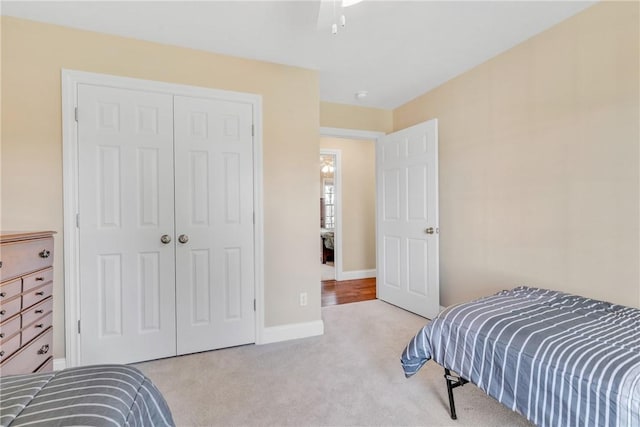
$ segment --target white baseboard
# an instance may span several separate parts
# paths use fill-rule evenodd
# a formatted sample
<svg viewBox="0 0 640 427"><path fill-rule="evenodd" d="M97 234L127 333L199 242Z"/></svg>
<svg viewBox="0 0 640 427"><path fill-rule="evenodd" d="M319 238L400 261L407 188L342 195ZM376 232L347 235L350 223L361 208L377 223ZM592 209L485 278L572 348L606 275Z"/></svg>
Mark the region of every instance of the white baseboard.
<svg viewBox="0 0 640 427"><path fill-rule="evenodd" d="M53 363L53 370L56 371L62 370L66 368L66 358L54 358Z"/></svg>
<svg viewBox="0 0 640 427"><path fill-rule="evenodd" d="M265 327L262 333L262 338L260 342L255 344L265 344L278 342L309 337L323 335L324 331L324 324L322 320L317 320L317 321L284 325L271 327Z"/></svg>
<svg viewBox="0 0 640 427"><path fill-rule="evenodd" d="M317 320L317 321L284 325L264 328L260 342L256 342L256 344L266 344L315 336L324 335L324 324L322 320ZM53 361L53 370L56 371L62 370L66 368L66 358L55 358Z"/></svg>
<svg viewBox="0 0 640 427"><path fill-rule="evenodd" d="M347 271L343 271L341 275L340 280L355 280L369 278L376 278L376 269L371 269L369 270L361 270Z"/></svg>

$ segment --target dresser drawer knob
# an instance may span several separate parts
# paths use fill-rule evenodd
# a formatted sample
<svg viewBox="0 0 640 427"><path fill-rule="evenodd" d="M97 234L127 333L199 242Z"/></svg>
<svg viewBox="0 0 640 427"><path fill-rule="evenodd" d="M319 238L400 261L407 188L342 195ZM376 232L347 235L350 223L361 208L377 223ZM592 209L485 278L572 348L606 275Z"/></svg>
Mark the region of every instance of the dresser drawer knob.
<svg viewBox="0 0 640 427"><path fill-rule="evenodd" d="M38 296L42 296L46 293L43 291L39 291L34 294Z"/></svg>
<svg viewBox="0 0 640 427"><path fill-rule="evenodd" d="M4 356L5 352L4 351L0 351L0 357Z"/></svg>
<svg viewBox="0 0 640 427"><path fill-rule="evenodd" d="M0 315L5 315L6 314L6 310L0 310Z"/></svg>
<svg viewBox="0 0 640 427"><path fill-rule="evenodd" d="M5 334L4 333L0 333L0 339L3 338L4 338Z"/></svg>
<svg viewBox="0 0 640 427"><path fill-rule="evenodd" d="M6 296L6 292L0 292L0 297L5 297Z"/></svg>
<svg viewBox="0 0 640 427"><path fill-rule="evenodd" d="M41 314L43 313L43 309L38 309L33 312L36 314Z"/></svg>
<svg viewBox="0 0 640 427"><path fill-rule="evenodd" d="M35 328L43 328L44 326L44 324L42 323L41 324L37 324L36 323Z"/></svg>
<svg viewBox="0 0 640 427"><path fill-rule="evenodd" d="M43 249L39 254L40 257L43 258L48 258L50 255L50 251L46 249Z"/></svg>
<svg viewBox="0 0 640 427"><path fill-rule="evenodd" d="M45 344L38 350L38 354L44 354L48 353L49 349L49 345L47 344Z"/></svg>
<svg viewBox="0 0 640 427"><path fill-rule="evenodd" d="M44 281L44 277L36 277L35 280L38 281Z"/></svg>

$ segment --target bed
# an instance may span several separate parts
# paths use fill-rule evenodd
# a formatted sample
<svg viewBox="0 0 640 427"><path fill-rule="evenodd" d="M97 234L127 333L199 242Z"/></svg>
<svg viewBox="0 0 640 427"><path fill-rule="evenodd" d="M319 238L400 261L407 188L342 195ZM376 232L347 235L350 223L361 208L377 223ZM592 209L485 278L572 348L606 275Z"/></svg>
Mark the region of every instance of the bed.
<svg viewBox="0 0 640 427"><path fill-rule="evenodd" d="M59 372L19 375L0 377L0 426L44 426L67 425L107 426L173 426L174 422L167 403L157 388L136 368L123 365L100 365L65 369Z"/></svg>
<svg viewBox="0 0 640 427"><path fill-rule="evenodd" d="M430 359L444 367L452 419L456 418L452 389L469 381L500 402L539 426L640 426L640 310L556 291L523 286L447 308L420 330L403 351L401 361L406 377L412 376Z"/></svg>

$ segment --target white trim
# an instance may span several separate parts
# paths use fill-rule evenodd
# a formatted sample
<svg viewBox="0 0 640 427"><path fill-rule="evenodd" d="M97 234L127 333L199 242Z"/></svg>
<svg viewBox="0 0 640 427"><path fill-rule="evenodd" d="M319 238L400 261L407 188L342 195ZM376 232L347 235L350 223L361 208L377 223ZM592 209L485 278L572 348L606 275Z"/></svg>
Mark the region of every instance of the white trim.
<svg viewBox="0 0 640 427"><path fill-rule="evenodd" d="M66 359L64 358L54 358L53 361L53 371L58 371L62 370L66 368Z"/></svg>
<svg viewBox="0 0 640 427"><path fill-rule="evenodd" d="M79 254L78 250L79 234L76 225L76 214L78 210L78 193L77 189L78 173L77 154L78 150L77 131L74 110L77 104L77 84L87 84L116 87L120 88L226 100L251 104L253 112L253 122L255 127L254 142L254 201L255 223L254 235L255 253L255 289L256 311L255 340L257 344L263 343L264 329L264 240L263 182L262 99L260 95L228 91L178 84L62 69L61 73L62 89L63 164L64 242L65 310L65 366L79 366L82 362L80 356L80 338L77 332L77 323L80 317L79 278Z"/></svg>
<svg viewBox="0 0 640 427"><path fill-rule="evenodd" d="M375 141L380 137L385 135L385 132L370 131L350 129L338 128L324 127L320 127L320 135L325 136L342 138L357 139L371 140Z"/></svg>
<svg viewBox="0 0 640 427"><path fill-rule="evenodd" d="M342 246L342 171L341 150L337 149L320 149L320 155L331 155L335 156L334 173L334 203L335 211L334 246L335 281L344 280L342 268L342 253L343 255Z"/></svg>
<svg viewBox="0 0 640 427"><path fill-rule="evenodd" d="M261 344L266 344L302 338L323 335L324 331L324 324L322 320L318 320L310 322L297 323L264 328L262 337L263 339Z"/></svg>
<svg viewBox="0 0 640 427"><path fill-rule="evenodd" d="M342 280L355 280L369 278L376 278L376 269L370 269L368 270L360 270L346 271L342 272Z"/></svg>
<svg viewBox="0 0 640 427"><path fill-rule="evenodd" d="M255 344L261 344L265 327L264 290L264 197L263 174L263 143L262 139L263 127L263 109L261 96L256 96L256 100L253 105L254 109L254 160L254 210L255 214L254 221L254 262L255 290L254 297L256 301L256 310L255 314L256 322L256 327Z"/></svg>

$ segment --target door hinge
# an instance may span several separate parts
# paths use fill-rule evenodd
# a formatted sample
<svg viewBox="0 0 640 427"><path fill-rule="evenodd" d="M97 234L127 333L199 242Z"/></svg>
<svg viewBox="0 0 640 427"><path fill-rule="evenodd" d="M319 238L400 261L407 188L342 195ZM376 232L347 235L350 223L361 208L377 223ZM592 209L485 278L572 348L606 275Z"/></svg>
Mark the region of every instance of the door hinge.
<svg viewBox="0 0 640 427"><path fill-rule="evenodd" d="M254 136L255 136L255 125L252 124L251 129L251 135Z"/></svg>
<svg viewBox="0 0 640 427"><path fill-rule="evenodd" d="M80 324L80 320L78 320L77 323L77 328L78 334L80 334L81 328Z"/></svg>
<svg viewBox="0 0 640 427"><path fill-rule="evenodd" d="M253 302L253 307L255 313L256 310L256 299L254 299Z"/></svg>
<svg viewBox="0 0 640 427"><path fill-rule="evenodd" d="M75 107L74 114L75 121L78 122L78 107Z"/></svg>
<svg viewBox="0 0 640 427"><path fill-rule="evenodd" d="M79 228L79 214L80 213L76 214L76 227Z"/></svg>

